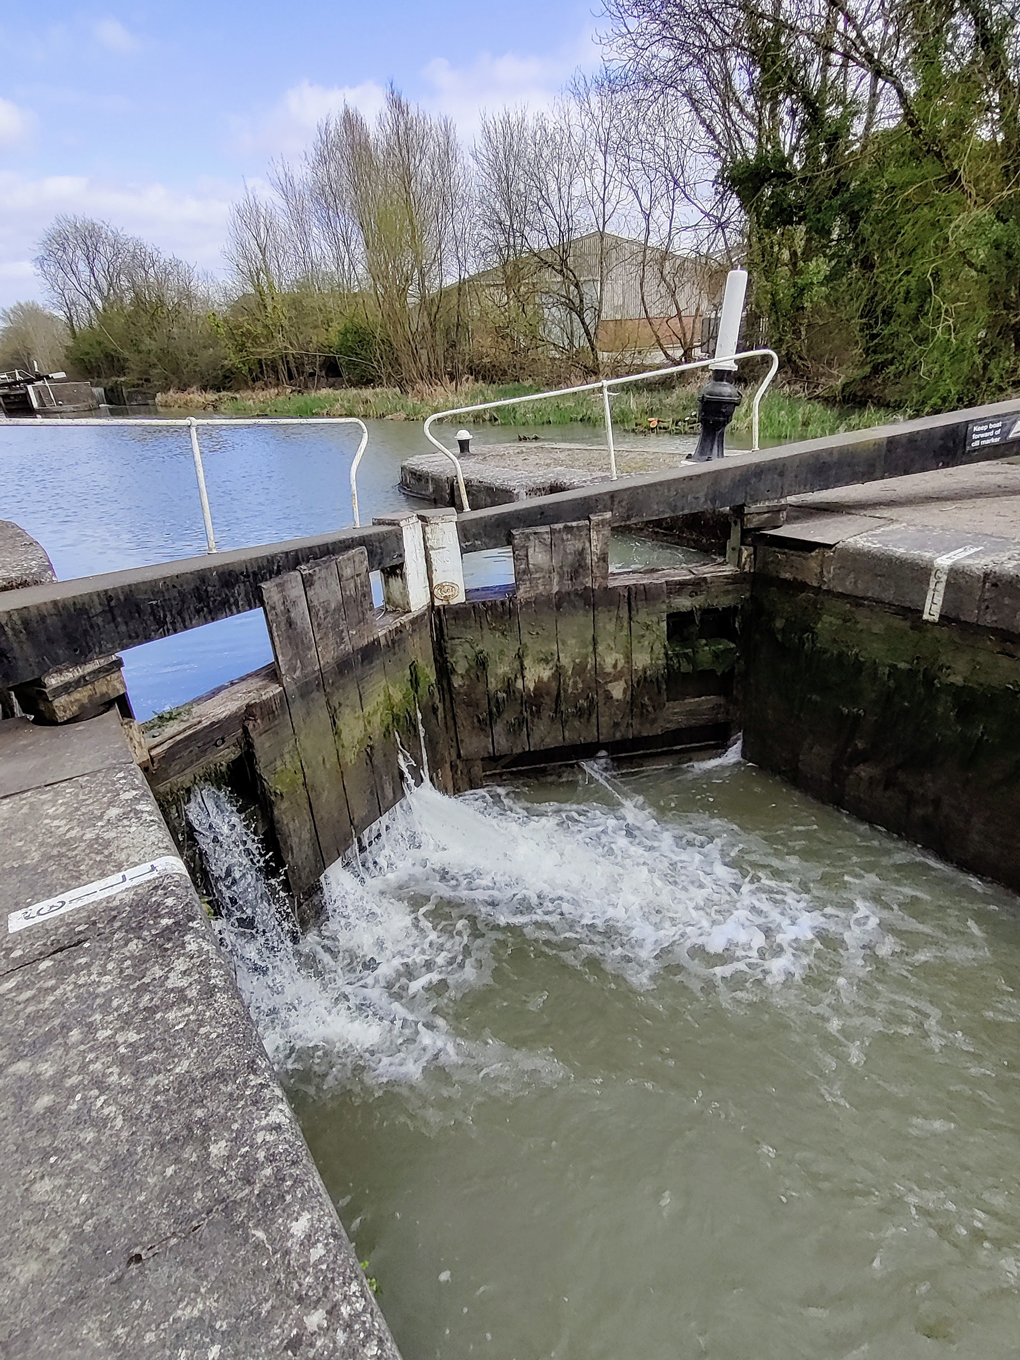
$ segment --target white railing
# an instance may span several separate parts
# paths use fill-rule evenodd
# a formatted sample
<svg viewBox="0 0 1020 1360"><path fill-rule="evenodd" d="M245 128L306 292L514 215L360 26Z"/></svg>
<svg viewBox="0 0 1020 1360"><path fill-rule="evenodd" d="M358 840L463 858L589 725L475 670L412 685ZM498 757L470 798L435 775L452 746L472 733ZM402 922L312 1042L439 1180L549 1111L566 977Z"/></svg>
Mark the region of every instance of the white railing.
<svg viewBox="0 0 1020 1360"><path fill-rule="evenodd" d="M353 417L311 417L198 418L118 417L73 417L56 420L20 418L0 419L0 428L10 425L46 429L92 426L114 429L124 426L147 426L159 428L188 428L204 525L209 553L215 553L217 549L198 435L198 426L231 426L305 425L324 422L358 425L361 431L361 439L350 469L350 493L355 527L361 526L356 481L357 470L368 444L369 431L363 420Z"/></svg>
<svg viewBox="0 0 1020 1360"><path fill-rule="evenodd" d="M460 459L431 433L432 422L440 419L589 391L602 390L605 427L611 479L616 480L618 475L610 405L610 388L632 383L664 377L701 368L728 368L741 359L769 356L771 360L769 370L755 392L752 409L752 451L757 451L759 444L759 415L761 401L778 370L779 360L775 352L766 347L743 352L661 368L616 378L604 379L581 385L471 405L438 412L427 418L424 423L424 433L429 442L454 464L462 509L466 511L469 507Z"/></svg>

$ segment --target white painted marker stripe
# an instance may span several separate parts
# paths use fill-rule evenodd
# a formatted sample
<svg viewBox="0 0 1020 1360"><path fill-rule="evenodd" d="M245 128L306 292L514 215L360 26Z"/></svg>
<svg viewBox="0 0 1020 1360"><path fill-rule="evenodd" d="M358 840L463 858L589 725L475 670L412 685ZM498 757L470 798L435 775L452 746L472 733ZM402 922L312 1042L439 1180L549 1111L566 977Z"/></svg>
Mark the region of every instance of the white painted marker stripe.
<svg viewBox="0 0 1020 1360"><path fill-rule="evenodd" d="M168 874L188 876L188 872L183 862L176 856L167 856L143 863L122 872L72 890L62 895L35 904L8 915L8 932L13 933L40 922L111 896L153 878Z"/></svg>
<svg viewBox="0 0 1020 1360"><path fill-rule="evenodd" d="M955 562L982 550L980 546L959 548L943 555L934 560L922 617L926 621L937 622L940 615L948 578L948 569Z"/></svg>

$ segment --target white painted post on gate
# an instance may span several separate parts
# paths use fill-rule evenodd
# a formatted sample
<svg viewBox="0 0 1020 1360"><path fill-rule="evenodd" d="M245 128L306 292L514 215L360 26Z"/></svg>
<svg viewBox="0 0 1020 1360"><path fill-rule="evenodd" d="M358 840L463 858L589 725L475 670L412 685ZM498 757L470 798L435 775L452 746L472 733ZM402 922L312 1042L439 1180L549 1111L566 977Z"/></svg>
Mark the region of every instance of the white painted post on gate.
<svg viewBox="0 0 1020 1360"><path fill-rule="evenodd" d="M414 612L425 607L429 602L431 594L427 567L423 525L416 512L375 517L372 523L398 526L402 532L404 558L402 564L381 570L385 608L398 612Z"/></svg>
<svg viewBox="0 0 1020 1360"><path fill-rule="evenodd" d="M457 513L451 507L419 512L419 517L423 525L425 552L432 604L443 605L464 602L466 597L461 553L457 525Z"/></svg>

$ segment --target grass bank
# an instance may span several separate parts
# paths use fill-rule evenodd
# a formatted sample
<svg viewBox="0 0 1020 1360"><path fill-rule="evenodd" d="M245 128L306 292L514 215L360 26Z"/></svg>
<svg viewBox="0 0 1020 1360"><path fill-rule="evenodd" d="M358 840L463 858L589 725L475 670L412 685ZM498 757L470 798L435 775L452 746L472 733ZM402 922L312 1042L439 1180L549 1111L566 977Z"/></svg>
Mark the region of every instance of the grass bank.
<svg viewBox="0 0 1020 1360"><path fill-rule="evenodd" d="M528 395L539 389L525 384L491 385L472 383L458 388L437 387L405 393L395 388L352 388L303 393L282 389L229 393L196 391L163 393L156 399L160 408L243 416L356 416L361 418L421 421L439 410ZM826 436L885 423L898 417L895 411L874 407L858 408L842 407L774 390L764 398L761 410L761 441L781 442ZM674 428L697 428L697 386L624 388L612 397L615 424L624 429L647 428L650 420ZM580 393L458 418L472 425L491 423L506 426L584 424L603 423L601 393ZM733 429L748 432L751 424L751 402L748 396L737 410Z"/></svg>

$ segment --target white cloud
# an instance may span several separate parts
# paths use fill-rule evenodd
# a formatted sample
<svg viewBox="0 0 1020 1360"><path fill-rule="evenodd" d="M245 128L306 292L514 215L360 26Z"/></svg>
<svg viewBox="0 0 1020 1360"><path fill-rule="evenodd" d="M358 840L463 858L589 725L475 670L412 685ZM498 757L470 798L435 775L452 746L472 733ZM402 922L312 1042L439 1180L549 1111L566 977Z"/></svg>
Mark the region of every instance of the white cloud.
<svg viewBox="0 0 1020 1360"><path fill-rule="evenodd" d="M142 43L117 19L108 17L97 22L93 27L93 34L102 46L115 53L124 54L134 53L140 49Z"/></svg>
<svg viewBox="0 0 1020 1360"><path fill-rule="evenodd" d="M0 148L14 145L22 140L28 135L31 125L31 117L11 101L0 97Z"/></svg>
<svg viewBox="0 0 1020 1360"><path fill-rule="evenodd" d="M244 152L259 152L271 155L297 155L309 145L318 123L331 114L339 112L345 104L357 108L369 119L374 118L383 105L385 89L373 81L366 81L356 86L326 87L311 83L306 79L287 91L267 113L256 119L233 119L234 144Z"/></svg>
<svg viewBox="0 0 1020 1360"><path fill-rule="evenodd" d="M34 276L34 269L30 260L15 260L14 261L0 262L0 279L6 279L15 280L21 283L26 280L31 280Z"/></svg>
<svg viewBox="0 0 1020 1360"><path fill-rule="evenodd" d="M532 109L547 108L578 66L591 66L597 56L590 29L584 31L575 42L553 56L479 53L469 62L456 66L446 57L435 57L420 71L425 93L411 97L431 111L451 116L466 139L478 132L482 110L525 104ZM370 121L377 115L385 99L385 87L370 79L356 86L327 87L304 80L287 90L275 105L259 117L231 119L234 148L248 154L296 156L309 146L318 123L347 104L359 109Z"/></svg>
<svg viewBox="0 0 1020 1360"><path fill-rule="evenodd" d="M477 131L482 111L526 104L532 110L549 107L578 64L579 53L574 51L559 57L519 56L511 52L495 57L487 52L480 53L468 64L456 67L445 57L436 57L426 65L421 75L435 92L427 102L436 110L453 118L463 135L470 136Z"/></svg>
<svg viewBox="0 0 1020 1360"><path fill-rule="evenodd" d="M94 217L149 240L161 248L214 273L223 271L222 250L230 204L235 195L234 187L215 182L203 182L182 191L157 183L136 185L108 183L82 176L48 176L33 179L15 172L0 172L0 308L22 298L39 295L40 287L28 262L35 255L37 243L56 215L63 213Z"/></svg>

